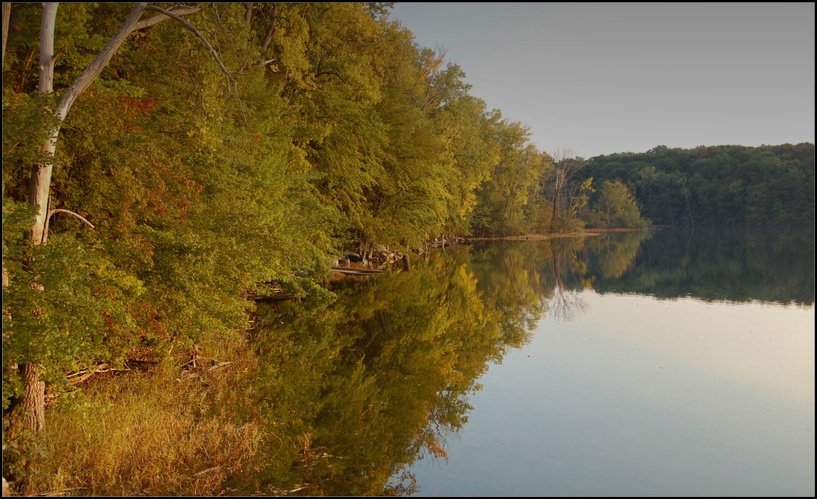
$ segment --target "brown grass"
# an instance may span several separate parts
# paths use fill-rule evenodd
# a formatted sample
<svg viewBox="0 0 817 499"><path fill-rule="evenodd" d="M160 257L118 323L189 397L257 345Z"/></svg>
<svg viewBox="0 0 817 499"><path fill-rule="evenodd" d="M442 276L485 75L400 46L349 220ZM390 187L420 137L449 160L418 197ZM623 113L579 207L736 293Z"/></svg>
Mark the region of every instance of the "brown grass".
<svg viewBox="0 0 817 499"><path fill-rule="evenodd" d="M48 409L46 427L36 438L24 457L31 463L12 485L16 492L27 495L217 495L225 493L228 475L245 472L250 468L263 436L259 426L247 417L249 400L236 387L247 371L256 368L241 338L222 339L210 345L202 345L197 369L181 369L185 358L168 359L149 372L134 371L97 380L76 394L60 398L54 407Z"/></svg>

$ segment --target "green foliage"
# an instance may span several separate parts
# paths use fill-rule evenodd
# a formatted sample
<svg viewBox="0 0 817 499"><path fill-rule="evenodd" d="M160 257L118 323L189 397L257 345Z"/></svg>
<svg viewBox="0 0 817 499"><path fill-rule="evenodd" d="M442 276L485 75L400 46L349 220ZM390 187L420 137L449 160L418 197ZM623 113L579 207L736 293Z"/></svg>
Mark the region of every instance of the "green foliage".
<svg viewBox="0 0 817 499"><path fill-rule="evenodd" d="M47 246L32 246L24 236L24 227L30 226L32 208L4 199L3 260L10 284L3 289L4 318L3 323L3 407L7 408L11 398L21 396L21 384L15 366L29 361L43 366L46 381L60 385L65 384L64 369L79 370L99 360L122 366L122 353L137 343L126 305L143 292L141 282L119 271L105 255L83 244L68 234L52 240Z"/></svg>
<svg viewBox="0 0 817 499"><path fill-rule="evenodd" d="M644 216L659 225L756 226L807 227L814 225L814 195L815 189L814 144L805 143L755 147L733 146L700 147L686 150L657 147L645 153L616 154L592 158L582 175L594 177L597 181L620 180L631 189Z"/></svg>
<svg viewBox="0 0 817 499"><path fill-rule="evenodd" d="M490 171L490 179L482 184L478 193L479 199L473 218L474 232L480 235L503 236L526 233L543 226L541 219L537 220L545 212L543 207L537 212L531 209L540 196L540 180L545 175L548 166L543 157L529 141L530 133L529 129L517 122L500 121L497 114L493 129L493 139L498 146L499 160Z"/></svg>
<svg viewBox="0 0 817 499"><path fill-rule="evenodd" d="M8 196L14 199L25 200L28 194L28 182L33 164L47 160L40 152L42 145L58 122L47 110L53 108L54 102L53 96L44 96L38 93L26 94L16 93L4 85L3 92L2 113L3 125L2 140L3 168L2 179L3 199Z"/></svg>
<svg viewBox="0 0 817 499"><path fill-rule="evenodd" d="M588 218L588 224L593 227L616 228L646 228L650 222L641 218L636 200L627 186L620 181L613 181L605 180L596 200L595 205Z"/></svg>
<svg viewBox="0 0 817 499"><path fill-rule="evenodd" d="M282 289L297 296L328 296L322 285L332 262L345 250L367 252L380 245L407 250L435 237L474 233L512 234L545 228L545 202L539 185L548 167L521 124L508 122L470 94L463 70L433 50L417 46L410 31L387 17L387 4L211 4L186 17L199 35L170 20L132 33L89 88L74 103L66 119L58 124L50 111L63 92L91 62L131 9L127 4L62 4L57 12L54 96L42 96L36 91L40 6L14 4L3 84L4 217L14 229L4 240L4 262L12 279L4 304L12 320L4 324L4 381L10 389L4 403L21 392L15 363L40 362L53 390L66 373L97 361L122 363L135 347L149 346L161 351L192 346L231 331L247 329L254 303L245 298ZM39 155L45 137L60 126L50 190L50 237L46 247L31 247L24 238L31 166L46 159ZM227 78L199 36L205 37L231 75Z"/></svg>

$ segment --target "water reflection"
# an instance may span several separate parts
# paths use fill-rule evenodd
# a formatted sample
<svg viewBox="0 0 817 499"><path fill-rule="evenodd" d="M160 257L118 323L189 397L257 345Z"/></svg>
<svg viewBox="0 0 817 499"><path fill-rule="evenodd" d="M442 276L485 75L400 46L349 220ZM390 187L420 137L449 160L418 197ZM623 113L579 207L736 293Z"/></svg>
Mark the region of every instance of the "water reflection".
<svg viewBox="0 0 817 499"><path fill-rule="evenodd" d="M611 275L605 272L605 266L609 264L606 258L590 259L594 290L600 293L637 293L663 298L691 297L707 301L732 301L739 302L756 301L783 304L814 305L815 258L814 231L723 229L687 229L663 230L653 237L646 238L640 243L632 267L618 275ZM607 238L596 241L588 241L588 247L604 245Z"/></svg>
<svg viewBox="0 0 817 499"><path fill-rule="evenodd" d="M748 232L704 234L697 232L662 231L543 241L507 242L462 246L433 254L415 264L410 272L395 272L373 278L341 280L334 285L335 300L327 302L284 302L260 304L252 337L260 366L243 390L256 401L254 419L265 423L270 435L253 477L235 477L233 485L240 494L343 495L414 495L419 488L410 467L420 459L446 459L450 443L468 422L471 397L482 388L478 381L492 364L500 364L509 352L528 344L537 325L545 315L565 322L583 313L587 306L583 291L593 289L599 294L647 294L663 299L690 295L705 300L758 301L814 305L814 245L808 234L755 235Z"/></svg>
<svg viewBox="0 0 817 499"><path fill-rule="evenodd" d="M275 424L283 442L270 442L271 452L256 486L263 494L290 491L307 495L394 495L414 492L411 475L396 483L389 481L423 449L438 458L445 458L446 439L467 423L468 395L479 389L476 381L493 361L500 361L506 348L518 348L527 338L525 329L513 326L520 316L533 316L524 300L508 299L504 307L498 307L477 288L477 279L468 262L468 250L440 254L408 271L372 279L340 281L334 288L337 299L329 304L280 303L264 305L259 311L254 337L261 366L256 383L260 410Z"/></svg>

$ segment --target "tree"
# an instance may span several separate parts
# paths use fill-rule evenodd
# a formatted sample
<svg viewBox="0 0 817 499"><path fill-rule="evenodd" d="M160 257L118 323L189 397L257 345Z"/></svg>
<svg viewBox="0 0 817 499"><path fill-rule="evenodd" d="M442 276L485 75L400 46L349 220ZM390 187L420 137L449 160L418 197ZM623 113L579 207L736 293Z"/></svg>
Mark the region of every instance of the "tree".
<svg viewBox="0 0 817 499"><path fill-rule="evenodd" d="M136 30L173 18L185 23L179 16L197 12L198 8L183 7L170 11L144 3L138 3L118 30L93 60L65 91L55 107L46 104L45 111L56 119L41 147L38 160L34 162L30 177L28 202L35 208L33 222L29 231L29 238L34 247L47 243L49 221L56 212L71 214L93 227L84 217L70 210L50 207L50 196L55 158L61 126L78 97L83 94L100 74L128 36ZM35 362L27 361L20 365L25 384L24 394L19 409L21 416L20 424L23 429L39 431L44 425L44 382L40 380L43 368ZM40 33L39 93L46 97L45 103L54 91L54 69L57 56L54 50L54 36L59 3L44 3ZM145 9L160 12L156 16L140 21ZM42 283L35 281L31 284L36 288L42 289ZM8 13L4 3L4 23ZM4 47L7 32L4 28Z"/></svg>
<svg viewBox="0 0 817 499"><path fill-rule="evenodd" d="M596 202L591 223L597 226L603 226L607 228L624 227L630 228L643 227L649 223L641 218L636 200L628 187L622 182L618 180L613 181L605 180L601 189L600 194Z"/></svg>
<svg viewBox="0 0 817 499"><path fill-rule="evenodd" d="M547 158L553 166L548 176L544 177L545 192L551 203L552 217L550 227L551 232L560 232L572 229L574 219L571 215L571 202L581 187L581 183L576 182L578 174L586 163L582 158L578 157L568 148L558 148Z"/></svg>
<svg viewBox="0 0 817 499"><path fill-rule="evenodd" d="M466 95L452 100L440 108L434 117L440 135L445 137L446 152L453 158L455 173L449 179L447 190L450 195L444 233L448 235L465 236L472 234L474 213L478 203L478 191L484 182L489 180L492 168L499 162L499 145L493 138L496 115L487 111L485 101Z"/></svg>
<svg viewBox="0 0 817 499"><path fill-rule="evenodd" d="M479 234L497 236L503 236L530 232L537 224L532 208L538 195L538 182L545 174L548 165L534 145L530 143L530 129L518 122L511 122L501 119L501 114L497 112L493 119L493 132L491 140L498 145L498 160L490 170L490 177L480 185L478 195L479 202L474 213L474 231Z"/></svg>
<svg viewBox="0 0 817 499"><path fill-rule="evenodd" d="M594 157L583 171L585 177L593 177L599 182L618 179L632 188L644 216L658 224L712 225L717 226L804 226L813 225L814 215L814 144L783 144L776 146L747 147L741 146L716 146L691 149L673 149L658 147L646 153L628 153Z"/></svg>

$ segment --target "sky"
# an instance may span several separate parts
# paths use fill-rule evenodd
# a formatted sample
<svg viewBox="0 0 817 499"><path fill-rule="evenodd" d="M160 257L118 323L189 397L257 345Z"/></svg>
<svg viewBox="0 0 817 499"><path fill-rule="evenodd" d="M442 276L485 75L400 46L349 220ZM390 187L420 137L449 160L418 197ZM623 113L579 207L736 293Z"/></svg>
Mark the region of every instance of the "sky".
<svg viewBox="0 0 817 499"><path fill-rule="evenodd" d="M472 86L469 94L484 100L488 109L499 109L506 120L528 126L531 141L542 153L568 152L584 158L621 152L645 152L659 145L675 148L726 145L756 146L815 142L815 4L803 2L671 3L515 3L511 2L455 3L396 2L389 16L410 30L419 46L443 50L447 62L459 65L466 75L464 81Z"/></svg>

